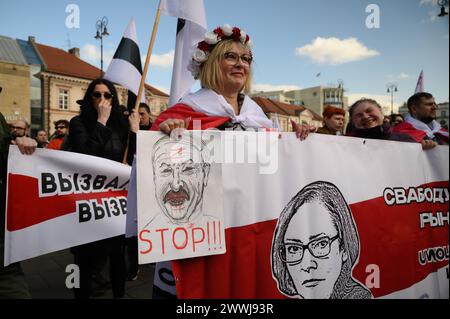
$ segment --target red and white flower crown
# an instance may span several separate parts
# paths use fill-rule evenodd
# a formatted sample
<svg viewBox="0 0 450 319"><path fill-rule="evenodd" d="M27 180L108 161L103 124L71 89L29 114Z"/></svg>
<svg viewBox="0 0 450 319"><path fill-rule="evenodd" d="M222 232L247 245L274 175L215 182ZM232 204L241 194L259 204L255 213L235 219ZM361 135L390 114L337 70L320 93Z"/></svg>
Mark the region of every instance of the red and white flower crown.
<svg viewBox="0 0 450 319"><path fill-rule="evenodd" d="M244 44L250 45L251 43L250 38L245 32L238 28L226 24L221 27L217 27L214 31L206 33L203 41L199 42L196 49L193 54L192 59L188 65L188 69L196 80L199 78L201 67L208 59L210 54L216 45L220 42L224 40L230 40L238 41Z"/></svg>

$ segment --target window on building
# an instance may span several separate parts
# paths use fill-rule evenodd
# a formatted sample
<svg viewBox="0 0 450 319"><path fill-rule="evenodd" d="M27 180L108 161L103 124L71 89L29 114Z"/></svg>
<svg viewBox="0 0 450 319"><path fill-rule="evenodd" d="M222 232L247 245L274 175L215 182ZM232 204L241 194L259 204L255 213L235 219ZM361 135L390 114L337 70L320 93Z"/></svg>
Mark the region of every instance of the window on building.
<svg viewBox="0 0 450 319"><path fill-rule="evenodd" d="M447 117L447 112L446 111L442 111L441 113L441 117Z"/></svg>
<svg viewBox="0 0 450 319"><path fill-rule="evenodd" d="M60 89L59 92L59 109L66 110L68 110L69 92L67 89Z"/></svg>

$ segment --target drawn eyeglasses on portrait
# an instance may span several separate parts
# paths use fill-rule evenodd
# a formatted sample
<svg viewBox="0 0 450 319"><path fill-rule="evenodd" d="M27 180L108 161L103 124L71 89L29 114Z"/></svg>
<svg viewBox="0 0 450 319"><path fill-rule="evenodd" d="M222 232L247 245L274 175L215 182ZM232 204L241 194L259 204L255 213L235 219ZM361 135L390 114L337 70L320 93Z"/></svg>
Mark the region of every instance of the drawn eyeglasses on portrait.
<svg viewBox="0 0 450 319"><path fill-rule="evenodd" d="M279 250L281 260L285 263L291 265L295 265L299 263L303 260L305 250L308 250L311 255L317 258L325 258L330 254L331 250L331 244L340 237L337 235L331 238L326 236L314 239L305 245L298 243L284 243Z"/></svg>

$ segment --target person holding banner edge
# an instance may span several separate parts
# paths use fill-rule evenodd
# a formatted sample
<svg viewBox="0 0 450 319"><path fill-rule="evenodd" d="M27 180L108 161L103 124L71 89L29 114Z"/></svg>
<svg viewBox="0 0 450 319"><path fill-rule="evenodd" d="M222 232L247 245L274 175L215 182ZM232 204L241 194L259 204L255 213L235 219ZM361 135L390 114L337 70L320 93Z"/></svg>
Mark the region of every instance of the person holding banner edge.
<svg viewBox="0 0 450 319"><path fill-rule="evenodd" d="M80 115L73 118L70 122L68 141L68 148L74 152L96 156L119 162L122 162L126 148L129 130L135 133L139 130L139 117L136 112L132 112L127 120L123 115L120 106L117 92L112 82L102 78L92 81L89 85L82 102ZM74 289L75 299L88 299L91 295L91 287L93 271L95 267L96 261L104 257L110 257L110 276L114 298L123 298L125 290L125 281L126 277L124 247L124 236L115 237L71 248L75 262L80 268L80 288ZM133 154L135 150L130 150Z"/></svg>
<svg viewBox="0 0 450 319"><path fill-rule="evenodd" d="M225 24L206 34L204 40L198 43L196 49L193 54L188 68L194 78L200 80L202 89L194 93L186 95L176 104L160 114L156 119L151 130L156 131L161 131L169 135L179 129L194 129L194 121L200 122L200 129L204 130L214 128L221 130L228 130L267 129L272 128L272 123L266 116L262 110L251 98L246 95L251 89L253 56L250 45L250 38L242 29ZM293 129L300 140L304 140L310 132L314 132L315 128L306 124L299 125L292 121ZM156 283L153 289L153 298L171 298L175 288L164 287L167 291L162 290ZM155 282L166 281L157 277L160 270L171 274L170 263L158 263L155 272ZM169 284L165 286L174 286L174 281Z"/></svg>
<svg viewBox="0 0 450 319"><path fill-rule="evenodd" d="M1 204L0 207L0 299L30 299L31 297L26 279L20 263L14 263L4 268L4 251L5 209L5 205ZM17 145L21 153L25 155L29 155L33 154L37 147L37 143L35 140L25 136L14 137L11 133L8 125L2 113L0 111L0 201L5 204L6 200L7 163L9 148L9 144ZM0 86L0 92L3 90Z"/></svg>

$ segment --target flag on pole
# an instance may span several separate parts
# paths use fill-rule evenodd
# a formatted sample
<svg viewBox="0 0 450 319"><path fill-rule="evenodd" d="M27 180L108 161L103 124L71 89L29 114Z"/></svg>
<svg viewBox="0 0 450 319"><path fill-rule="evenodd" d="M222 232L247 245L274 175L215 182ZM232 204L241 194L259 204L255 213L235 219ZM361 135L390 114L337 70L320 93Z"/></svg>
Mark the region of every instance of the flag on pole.
<svg viewBox="0 0 450 319"><path fill-rule="evenodd" d="M277 132L279 129L279 122L278 113L275 113L274 121L273 126L273 127Z"/></svg>
<svg viewBox="0 0 450 319"><path fill-rule="evenodd" d="M424 85L423 70L422 70L419 76L416 87L415 91L415 95L417 93L424 92Z"/></svg>
<svg viewBox="0 0 450 319"><path fill-rule="evenodd" d="M133 109L135 105L140 83L142 76L142 68L141 57L137 38L136 27L134 19L131 19L124 33L121 41L107 70L104 78L127 88L128 90L128 101L127 106L129 110ZM143 94L140 102L145 102L145 94Z"/></svg>
<svg viewBox="0 0 450 319"><path fill-rule="evenodd" d="M178 17L178 21L174 62L170 94L169 106L176 104L182 96L188 93L195 81L188 69L188 65L191 59L194 50L197 43L201 41L207 31L207 27L206 18L203 0L161 0L159 8L163 14Z"/></svg>

